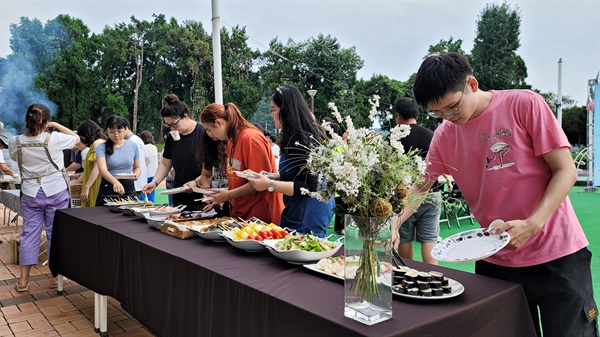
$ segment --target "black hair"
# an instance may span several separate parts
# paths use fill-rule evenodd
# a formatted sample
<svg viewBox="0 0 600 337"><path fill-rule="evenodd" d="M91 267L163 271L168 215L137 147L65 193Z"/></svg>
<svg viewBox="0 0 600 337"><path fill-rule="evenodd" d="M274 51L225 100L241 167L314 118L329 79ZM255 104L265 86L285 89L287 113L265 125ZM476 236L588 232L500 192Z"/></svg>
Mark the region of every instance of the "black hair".
<svg viewBox="0 0 600 337"><path fill-rule="evenodd" d="M177 95L173 94L167 94L163 99L163 105L160 111L161 117L182 118L188 115L188 118L193 119L192 113L189 107L185 103L180 101Z"/></svg>
<svg viewBox="0 0 600 337"><path fill-rule="evenodd" d="M226 162L226 155L227 141L215 140L210 137L206 131L205 131L202 138L203 156L203 164L204 168L208 170L212 170L212 168L220 168L224 166Z"/></svg>
<svg viewBox="0 0 600 337"><path fill-rule="evenodd" d="M128 120L123 117L113 115L108 118L106 122L106 130L115 128L120 129L126 129L130 126ZM105 143L105 152L106 156L112 155L114 152L114 143L109 136Z"/></svg>
<svg viewBox="0 0 600 337"><path fill-rule="evenodd" d="M140 137L144 143L145 144L155 144L155 141L151 132L149 131L143 131L140 135Z"/></svg>
<svg viewBox="0 0 600 337"><path fill-rule="evenodd" d="M51 113L48 107L43 104L39 103L34 103L28 107L25 118L25 124L27 129L27 133L33 136L36 136L42 133L46 128L47 123L51 121Z"/></svg>
<svg viewBox="0 0 600 337"><path fill-rule="evenodd" d="M395 113L401 116L403 120L413 119L417 119L419 115L419 110L418 106L412 98L407 97L402 99L395 105L394 109Z"/></svg>
<svg viewBox="0 0 600 337"><path fill-rule="evenodd" d="M464 90L465 82L468 76L474 74L467 58L459 53L450 52L443 54L435 54L426 58L421 65L416 75L413 87L413 91L416 102L420 105L425 107L430 103L437 103L443 99L447 94Z"/></svg>
<svg viewBox="0 0 600 337"><path fill-rule="evenodd" d="M280 148L283 150L289 141L294 135L299 137L301 143L305 145L311 144L309 138L311 136L319 142L325 141L326 137L322 128L315 122L314 117L309 108L307 103L301 93L296 87L290 86L280 86L271 94L271 99L276 106L280 108L279 116L282 126L282 134L279 143Z"/></svg>
<svg viewBox="0 0 600 337"><path fill-rule="evenodd" d="M98 124L91 120L86 120L81 122L76 131L79 136L82 143L89 147L98 139L102 139L106 140L107 138L102 132L101 128Z"/></svg>

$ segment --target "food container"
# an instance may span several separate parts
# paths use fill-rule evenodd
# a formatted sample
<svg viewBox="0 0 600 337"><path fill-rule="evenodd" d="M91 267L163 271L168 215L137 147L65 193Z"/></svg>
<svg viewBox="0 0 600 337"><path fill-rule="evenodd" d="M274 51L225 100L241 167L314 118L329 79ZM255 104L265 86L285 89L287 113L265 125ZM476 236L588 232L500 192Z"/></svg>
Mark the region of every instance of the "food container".
<svg viewBox="0 0 600 337"><path fill-rule="evenodd" d="M313 263L322 259L330 257L334 255L340 248L343 244L340 242L335 242L335 247L331 250L320 252L314 252L299 250L280 250L275 247L276 243L285 240L283 239L274 239L272 240L264 240L262 243L268 250L271 254L278 258L286 261L293 264L300 264Z"/></svg>

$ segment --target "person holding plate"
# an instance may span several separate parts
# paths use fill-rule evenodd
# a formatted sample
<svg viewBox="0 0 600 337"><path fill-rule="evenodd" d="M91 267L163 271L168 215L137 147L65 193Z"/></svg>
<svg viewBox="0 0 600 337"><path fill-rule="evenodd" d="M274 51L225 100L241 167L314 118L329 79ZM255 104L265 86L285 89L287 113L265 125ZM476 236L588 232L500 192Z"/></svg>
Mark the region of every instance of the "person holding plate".
<svg viewBox="0 0 600 337"><path fill-rule="evenodd" d="M271 111L275 127L281 130L282 134L279 145L283 151L280 158L279 167L279 174L270 170L268 175L263 175L247 178L257 191L282 192L285 206L281 218L280 226L296 230L301 233L310 233L323 238L333 215L334 202L324 203L302 192L302 188L314 192L321 183L316 175L312 175L305 166L308 156L309 147L312 142L326 142L327 140L322 128L317 124L306 102L297 88L290 86L282 86L277 88L271 96Z"/></svg>
<svg viewBox="0 0 600 337"><path fill-rule="evenodd" d="M134 182L139 176L141 172L139 160L139 150L137 145L131 141L125 139L126 131L129 124L125 118L120 116L111 116L107 119L105 128L109 138L104 142L97 145L96 150L96 160L102 179L100 185L96 202L96 206L101 206L105 204L105 198L115 194L127 196L136 196ZM125 175L132 173L134 174L134 179L117 179L116 177L121 174Z"/></svg>
<svg viewBox="0 0 600 337"><path fill-rule="evenodd" d="M185 186L191 188L185 193L172 194L173 206L186 205L186 211L196 211L204 207L203 203L194 201L199 198L199 194L192 193L191 187L210 188L211 171L203 168L203 156L205 128L193 119L193 115L187 104L179 100L178 96L174 94L168 94L163 99L163 105L160 111L165 126L171 130L167 136L161 159L152 181L143 187L142 191L149 194L153 192L162 180L166 178L172 168L175 173L172 188L179 188Z"/></svg>
<svg viewBox="0 0 600 337"><path fill-rule="evenodd" d="M228 189L213 189L216 193L209 196L213 198L213 206L229 201L231 205L231 216L235 218L241 218L245 220L255 217L266 222L280 223L283 201L280 193L272 193L265 191L257 191L247 179L239 176L235 173L249 170L257 174L262 171L271 172L276 172L276 165L270 144L263 134L243 117L238 107L234 103L221 104L213 103L205 107L200 116L200 121L204 126L209 137L214 141L227 141L226 152L219 155L225 160Z"/></svg>
<svg viewBox="0 0 600 337"><path fill-rule="evenodd" d="M467 58L457 52L431 55L423 61L416 75L413 90L416 102L430 109L430 115L446 119L435 131L427 157L426 180L410 187L409 193L426 193L440 174L449 174L453 176L477 221L485 228L490 227L492 234L508 233L511 237L508 245L493 255L476 262L475 273L520 283L525 291L532 319L538 335L546 337L573 336L598 336L598 309L594 299L591 271L591 252L586 248L589 244L569 199L568 195L577 178L577 171L570 153L570 144L552 111L540 95L530 90L481 90ZM417 202L407 206L401 216L403 222L417 209ZM491 226L495 219L503 219L498 227Z"/></svg>

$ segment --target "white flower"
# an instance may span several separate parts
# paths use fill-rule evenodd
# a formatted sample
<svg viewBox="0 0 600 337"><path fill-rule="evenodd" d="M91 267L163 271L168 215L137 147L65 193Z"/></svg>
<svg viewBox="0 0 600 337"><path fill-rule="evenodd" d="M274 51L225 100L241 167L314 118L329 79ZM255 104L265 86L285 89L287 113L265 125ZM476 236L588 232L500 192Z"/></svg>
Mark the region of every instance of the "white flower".
<svg viewBox="0 0 600 337"><path fill-rule="evenodd" d="M333 115L340 124L343 122L343 119L341 115L338 110L338 109L334 102L330 102L329 101L328 106L332 111L332 113Z"/></svg>

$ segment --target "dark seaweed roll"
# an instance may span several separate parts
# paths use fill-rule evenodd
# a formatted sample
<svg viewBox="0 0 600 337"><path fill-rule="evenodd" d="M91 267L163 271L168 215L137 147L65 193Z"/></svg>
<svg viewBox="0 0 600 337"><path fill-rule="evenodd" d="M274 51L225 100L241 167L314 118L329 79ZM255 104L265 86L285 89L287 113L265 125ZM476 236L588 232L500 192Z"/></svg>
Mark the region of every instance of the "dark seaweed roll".
<svg viewBox="0 0 600 337"><path fill-rule="evenodd" d="M416 282L412 281L409 281L405 279L402 282L403 287L407 289L411 288L416 287Z"/></svg>
<svg viewBox="0 0 600 337"><path fill-rule="evenodd" d="M404 276L407 281L416 281L418 276L418 272L416 270L413 270L406 272Z"/></svg>
<svg viewBox="0 0 600 337"><path fill-rule="evenodd" d="M393 291L400 294L404 294L406 293L405 288L401 285L397 285L393 286Z"/></svg>
<svg viewBox="0 0 600 337"><path fill-rule="evenodd" d="M448 286L449 284L449 279L446 277L444 277L441 284L443 285L441 286Z"/></svg>
<svg viewBox="0 0 600 337"><path fill-rule="evenodd" d="M443 294L443 289L441 288L431 288L431 289L433 296L442 296Z"/></svg>
<svg viewBox="0 0 600 337"><path fill-rule="evenodd" d="M433 280L432 276L429 273L425 272L419 272L418 275L417 280L424 281L424 282L428 282Z"/></svg>
<svg viewBox="0 0 600 337"><path fill-rule="evenodd" d="M442 281L444 277L443 274L443 273L435 271L431 271L428 273L432 276L433 280L440 281Z"/></svg>
<svg viewBox="0 0 600 337"><path fill-rule="evenodd" d="M429 283L431 288L440 288L440 290L442 286L441 281L432 281L430 282Z"/></svg>
<svg viewBox="0 0 600 337"><path fill-rule="evenodd" d="M417 287L421 290L426 289L430 289L430 286L428 282L421 281L417 281Z"/></svg>
<svg viewBox="0 0 600 337"><path fill-rule="evenodd" d="M446 286L442 286L443 293L448 294L452 292L452 287L448 285L444 285Z"/></svg>
<svg viewBox="0 0 600 337"><path fill-rule="evenodd" d="M432 290L430 289L424 289L420 290L420 295L424 297L431 297L432 295Z"/></svg>
<svg viewBox="0 0 600 337"><path fill-rule="evenodd" d="M412 288L406 288L406 294L409 295L413 296L417 296L419 295L419 291L418 288L414 287Z"/></svg>

